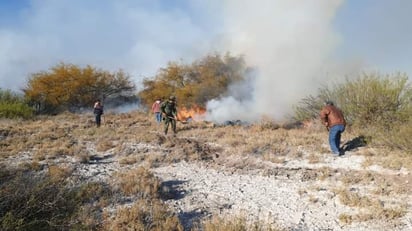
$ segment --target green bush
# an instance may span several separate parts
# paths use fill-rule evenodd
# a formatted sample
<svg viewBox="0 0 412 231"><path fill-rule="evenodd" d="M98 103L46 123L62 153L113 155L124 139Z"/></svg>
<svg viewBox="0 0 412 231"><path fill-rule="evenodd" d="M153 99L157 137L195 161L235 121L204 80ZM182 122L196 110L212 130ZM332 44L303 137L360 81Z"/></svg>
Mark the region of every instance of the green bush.
<svg viewBox="0 0 412 231"><path fill-rule="evenodd" d="M412 88L406 75L398 73L391 75L374 74L364 74L353 80L347 79L345 82L336 84L332 86L325 86L321 88L316 96L309 96L301 100L295 108L295 119L302 121L319 118L319 113L326 99L334 101L337 106L341 108L348 123L355 128L360 129L367 133L366 135L371 136L373 141L387 145L390 147L412 150L406 138L412 135L411 121L412 109ZM390 139L388 136L389 132L391 135Z"/></svg>
<svg viewBox="0 0 412 231"><path fill-rule="evenodd" d="M398 124L407 122L411 116L412 108L412 89L408 82L408 77L400 74L389 76L382 76L374 74L369 75L365 74L356 80L352 81L346 81L346 83L340 85L335 89L337 98L337 102L345 113L346 117L356 125L361 128L376 127L389 130Z"/></svg>
<svg viewBox="0 0 412 231"><path fill-rule="evenodd" d="M10 119L19 118L25 118L25 119L29 118L33 116L33 111L31 107L26 103L23 97L15 93L13 93L9 90L4 90L0 89L0 118L12 118Z"/></svg>
<svg viewBox="0 0 412 231"><path fill-rule="evenodd" d="M19 118L25 118L25 119L29 118L33 116L33 111L27 104L21 103L4 103L0 102L0 118L12 118L10 119Z"/></svg>

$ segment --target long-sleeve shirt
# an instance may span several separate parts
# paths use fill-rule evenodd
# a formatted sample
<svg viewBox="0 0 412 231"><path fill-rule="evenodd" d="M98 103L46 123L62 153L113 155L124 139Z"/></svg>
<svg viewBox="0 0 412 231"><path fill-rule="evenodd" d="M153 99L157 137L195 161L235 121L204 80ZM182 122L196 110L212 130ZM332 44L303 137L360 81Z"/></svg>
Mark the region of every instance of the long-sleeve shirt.
<svg viewBox="0 0 412 231"><path fill-rule="evenodd" d="M152 108L151 108L153 113L156 113L161 112L160 107L161 103L160 105L160 101L157 101L153 103Z"/></svg>
<svg viewBox="0 0 412 231"><path fill-rule="evenodd" d="M324 124L329 128L333 127L332 126L340 124L341 125L346 125L346 123L345 119L341 110L336 107L332 105L327 105L321 110L320 115L323 124Z"/></svg>

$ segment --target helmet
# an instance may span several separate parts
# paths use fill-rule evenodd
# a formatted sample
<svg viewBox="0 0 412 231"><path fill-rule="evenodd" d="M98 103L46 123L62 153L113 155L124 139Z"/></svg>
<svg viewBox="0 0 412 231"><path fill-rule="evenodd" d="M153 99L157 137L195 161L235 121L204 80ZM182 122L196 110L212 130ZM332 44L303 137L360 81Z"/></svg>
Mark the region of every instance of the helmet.
<svg viewBox="0 0 412 231"><path fill-rule="evenodd" d="M175 96L171 96L170 95L169 100L174 101L176 100L176 97Z"/></svg>

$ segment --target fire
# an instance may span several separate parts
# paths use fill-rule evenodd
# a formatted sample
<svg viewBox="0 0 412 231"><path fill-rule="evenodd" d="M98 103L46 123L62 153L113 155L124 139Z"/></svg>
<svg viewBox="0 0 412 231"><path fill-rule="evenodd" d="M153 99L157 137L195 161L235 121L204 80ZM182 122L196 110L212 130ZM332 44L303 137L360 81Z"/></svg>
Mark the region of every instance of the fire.
<svg viewBox="0 0 412 231"><path fill-rule="evenodd" d="M189 108L183 107L178 109L178 113L177 116L178 120L183 121L187 121L191 119L194 120L201 120L202 116L206 113L206 109L203 108L196 105L193 106Z"/></svg>

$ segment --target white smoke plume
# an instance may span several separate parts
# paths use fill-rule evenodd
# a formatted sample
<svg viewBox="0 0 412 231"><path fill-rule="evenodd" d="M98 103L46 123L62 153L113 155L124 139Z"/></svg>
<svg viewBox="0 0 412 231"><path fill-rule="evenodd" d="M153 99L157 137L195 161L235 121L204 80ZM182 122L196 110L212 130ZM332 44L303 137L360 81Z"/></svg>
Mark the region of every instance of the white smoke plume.
<svg viewBox="0 0 412 231"><path fill-rule="evenodd" d="M236 100L232 97L211 101L208 105L208 119L221 122L225 120L239 119L244 120L257 120L263 116L279 119L291 112L291 106L299 99L303 97L319 86L319 77L328 61L330 55L338 43L339 37L333 29L332 23L335 15L342 1L338 0L297 1L293 0L261 0L258 5L255 1L243 0L227 0L225 13L226 17L225 25L228 32L226 42L229 50L241 54L245 54L246 63L257 68L258 72L247 85L253 86L250 99L242 102Z"/></svg>
<svg viewBox="0 0 412 231"><path fill-rule="evenodd" d="M29 74L45 70L61 62L83 65L90 65L110 71L122 69L129 74L140 88L143 77L151 77L170 61L181 61L188 63L215 52L222 53L229 52L234 55L244 55L247 65L256 67L257 71L243 83L230 87L230 97L212 100L208 105L208 119L218 121L238 119L250 121L257 120L264 116L280 119L291 112L292 105L302 98L315 91L319 86L332 78L341 78L366 67L387 72L398 71L411 73L412 49L410 43L412 36L410 13L412 1L404 0L364 0L360 1L328 0L207 0L172 1L168 0L124 0L120 1L106 0L24 0L20 1L0 1L0 89L21 90Z"/></svg>

